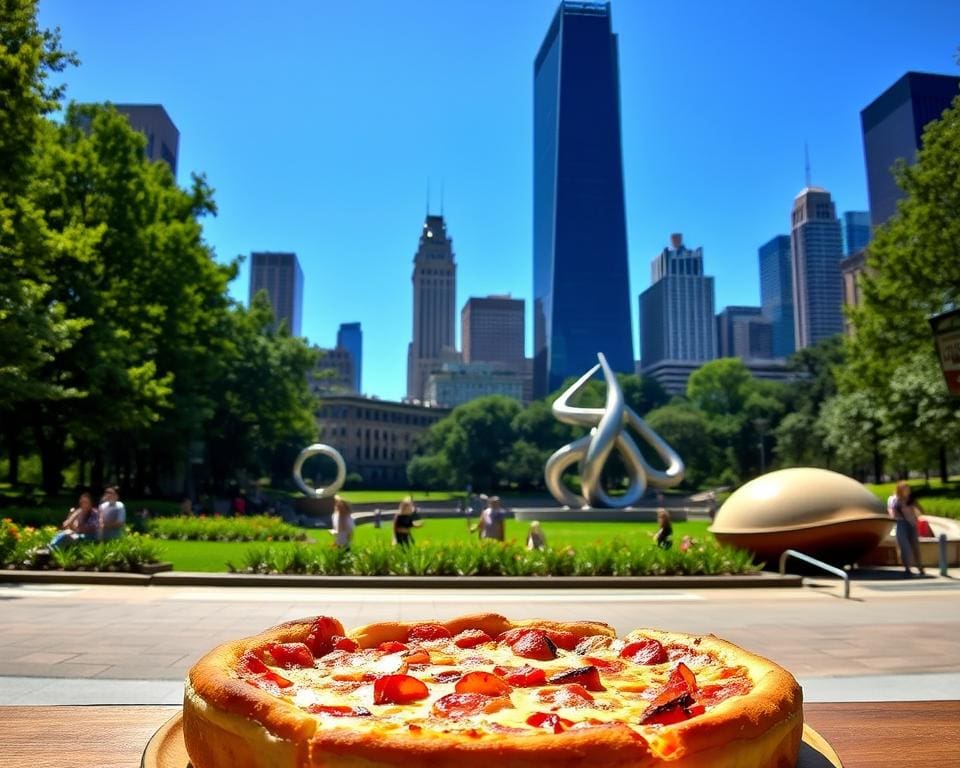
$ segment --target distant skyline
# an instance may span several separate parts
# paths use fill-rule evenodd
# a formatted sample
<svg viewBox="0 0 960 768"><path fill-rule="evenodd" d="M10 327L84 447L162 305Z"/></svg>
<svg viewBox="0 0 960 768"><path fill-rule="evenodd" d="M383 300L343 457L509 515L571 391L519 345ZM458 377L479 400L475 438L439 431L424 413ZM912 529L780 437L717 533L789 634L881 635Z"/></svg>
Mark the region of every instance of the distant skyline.
<svg viewBox="0 0 960 768"><path fill-rule="evenodd" d="M294 251L304 271L302 331L312 343L331 348L341 323L360 321L364 332L364 390L385 399L400 399L406 391L406 350L412 336L412 264L428 203L431 213L443 212L457 260L457 314L470 297L507 293L527 301L527 356L532 355L533 60L558 5L557 0L454 2L447 0L356 0L346 3L171 0L162 6L95 0L41 0L40 24L61 27L64 47L78 52L82 65L65 72L68 100L163 105L180 132L178 183L187 185L192 171L207 174L220 214L204 221L206 239L222 262L255 251ZM786 14L775 3L650 2L612 1L613 30L619 37L622 131L634 355L638 358L637 296L650 285L650 263L679 231L690 248L703 247L705 272L715 277L717 311L728 305L759 305L758 248L777 234L789 234L792 201L804 185L804 144L809 145L812 183L830 191L839 213L868 210L860 111L908 70L960 75L954 56L959 43L960 5L937 0L857 2L815 0ZM247 303L249 257L230 289L235 299Z"/></svg>

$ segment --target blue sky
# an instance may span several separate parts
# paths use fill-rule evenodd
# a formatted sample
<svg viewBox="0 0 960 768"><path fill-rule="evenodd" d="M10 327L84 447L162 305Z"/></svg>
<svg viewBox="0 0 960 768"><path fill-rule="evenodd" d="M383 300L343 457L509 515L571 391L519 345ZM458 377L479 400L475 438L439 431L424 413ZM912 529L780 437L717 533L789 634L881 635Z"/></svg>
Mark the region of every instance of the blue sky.
<svg viewBox="0 0 960 768"><path fill-rule="evenodd" d="M161 4L107 0L41 0L41 24L61 27L65 47L78 51L82 65L66 74L71 100L163 104L181 132L179 181L186 185L191 171L204 172L215 190L220 216L205 223L206 239L222 261L256 250L295 250L305 273L303 332L314 343L332 347L339 323L361 321L364 334L364 391L394 400L405 394L406 352L412 328L411 269L431 184L433 213L440 210L440 187L458 264L457 307L471 297L505 292L527 300L527 355L531 354L533 60L558 4L556 0L313 0L169 0ZM667 244L670 232L683 232L688 247L703 246L706 271L716 277L717 312L726 305L759 303L757 247L776 234L787 233L791 203L804 184L804 142L809 145L813 183L831 190L839 211L868 209L859 111L908 70L959 74L954 55L960 42L960 4L946 0L809 0L803 4L738 0L613 0L613 26L619 36L623 143L635 354L638 358L637 295L649 285L649 262ZM245 263L231 292L246 302L249 278Z"/></svg>

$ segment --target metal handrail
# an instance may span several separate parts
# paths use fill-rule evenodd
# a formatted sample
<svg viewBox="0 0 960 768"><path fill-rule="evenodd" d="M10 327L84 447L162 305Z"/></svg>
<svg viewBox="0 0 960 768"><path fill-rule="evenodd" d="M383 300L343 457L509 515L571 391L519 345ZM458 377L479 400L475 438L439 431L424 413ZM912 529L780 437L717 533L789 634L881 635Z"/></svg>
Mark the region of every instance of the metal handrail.
<svg viewBox="0 0 960 768"><path fill-rule="evenodd" d="M827 564L810 556L796 550L788 549L781 554L779 564L779 571L781 576L785 575L785 565L788 557L793 557L826 571L843 579L844 583L844 598L849 600L850 592L850 578L848 573L843 570Z"/></svg>

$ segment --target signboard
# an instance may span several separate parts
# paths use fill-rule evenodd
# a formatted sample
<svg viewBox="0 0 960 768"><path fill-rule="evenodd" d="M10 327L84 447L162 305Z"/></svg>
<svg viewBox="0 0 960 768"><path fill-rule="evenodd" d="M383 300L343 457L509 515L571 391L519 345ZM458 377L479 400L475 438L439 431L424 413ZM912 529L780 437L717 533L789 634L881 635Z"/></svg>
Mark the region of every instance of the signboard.
<svg viewBox="0 0 960 768"><path fill-rule="evenodd" d="M956 309L934 316L929 319L941 365L949 392L955 396L960 397L960 309Z"/></svg>

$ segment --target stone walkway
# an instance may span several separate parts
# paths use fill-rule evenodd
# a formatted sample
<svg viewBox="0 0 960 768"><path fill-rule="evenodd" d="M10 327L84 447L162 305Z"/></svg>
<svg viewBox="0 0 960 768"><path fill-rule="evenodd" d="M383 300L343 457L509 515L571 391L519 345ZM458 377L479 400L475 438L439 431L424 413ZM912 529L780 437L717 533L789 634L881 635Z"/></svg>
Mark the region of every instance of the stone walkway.
<svg viewBox="0 0 960 768"><path fill-rule="evenodd" d="M922 580L854 583L851 600L843 600L836 582L812 581L808 587L787 589L633 590L430 590L85 586L81 585L0 585L0 703L177 703L186 669L206 650L226 639L247 635L282 621L320 613L336 616L348 627L379 620L441 618L477 611L496 611L515 618L596 619L612 624L621 634L641 625L699 633L710 631L780 662L802 680L809 700L934 699L957 698L960 687L960 579L939 577Z"/></svg>

